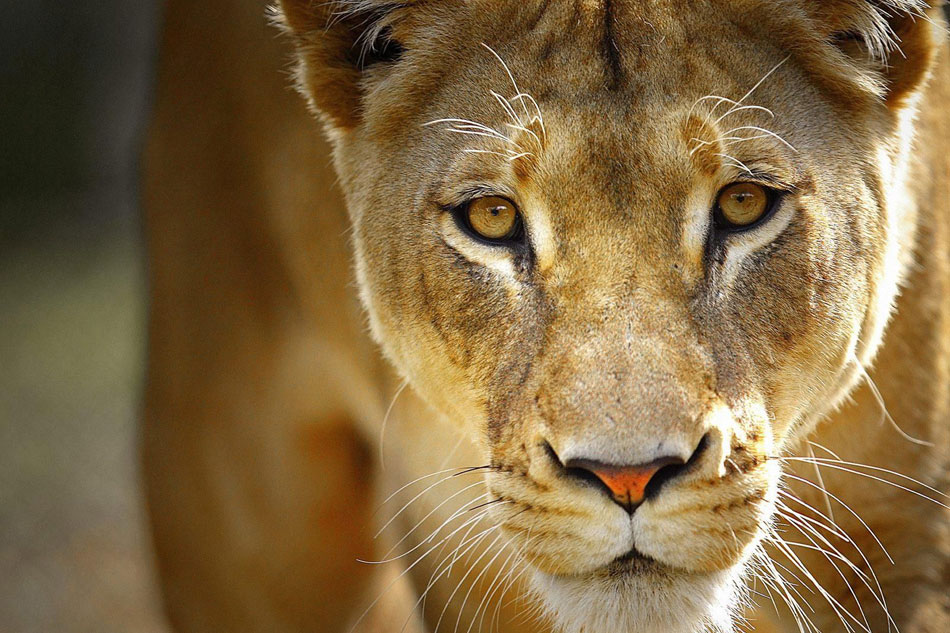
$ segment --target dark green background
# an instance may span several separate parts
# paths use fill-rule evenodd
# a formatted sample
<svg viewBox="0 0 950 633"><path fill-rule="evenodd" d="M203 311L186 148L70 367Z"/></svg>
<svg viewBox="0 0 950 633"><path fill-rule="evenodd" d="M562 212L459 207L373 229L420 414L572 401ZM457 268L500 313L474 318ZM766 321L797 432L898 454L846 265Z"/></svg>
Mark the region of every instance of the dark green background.
<svg viewBox="0 0 950 633"><path fill-rule="evenodd" d="M0 631L12 633L158 633L165 630L157 604L137 475L137 421L143 372L146 293L137 195L138 157L147 114L158 17L154 3L140 0L0 0L0 275Z"/></svg>

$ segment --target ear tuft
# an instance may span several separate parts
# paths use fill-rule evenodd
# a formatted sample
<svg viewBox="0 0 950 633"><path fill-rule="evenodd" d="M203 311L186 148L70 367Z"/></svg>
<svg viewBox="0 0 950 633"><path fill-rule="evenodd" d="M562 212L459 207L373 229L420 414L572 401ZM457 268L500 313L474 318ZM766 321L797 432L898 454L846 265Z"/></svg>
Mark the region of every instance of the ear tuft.
<svg viewBox="0 0 950 633"><path fill-rule="evenodd" d="M280 0L279 5L271 8L272 21L292 38L295 46L296 60L295 76L298 88L307 99L312 109L323 116L332 127L346 130L354 127L359 122L361 72L375 63L398 61L403 51L401 44L393 38L391 17L396 10L407 6L410 1L396 2L389 0Z"/></svg>
<svg viewBox="0 0 950 633"><path fill-rule="evenodd" d="M360 47L359 66L361 70L380 63L391 63L399 60L404 52L403 45L392 37L392 27L384 26L379 29L375 29L371 35L367 35Z"/></svg>
<svg viewBox="0 0 950 633"><path fill-rule="evenodd" d="M885 72L888 82L886 99L889 105L896 106L902 105L925 85L935 63L943 29L939 25L946 25L938 7L942 2L929 3L919 2L922 7L910 13L892 15L888 17L889 28L895 42L894 49L885 61ZM927 9L933 9L933 17L927 13Z"/></svg>
<svg viewBox="0 0 950 633"><path fill-rule="evenodd" d="M890 105L901 105L924 84L932 66L937 48L937 22L942 23L936 8L941 2L929 2L925 0L812 0L813 14L824 27L827 39L853 63L855 68L870 80L866 83Z"/></svg>
<svg viewBox="0 0 950 633"><path fill-rule="evenodd" d="M862 43L870 59L883 64L887 61L891 54L900 50L901 39L897 29L905 20L928 19L925 12L929 4L923 0L848 0L844 2L833 0L827 3L830 10L837 13L837 21L845 23L832 35L844 38L853 37Z"/></svg>

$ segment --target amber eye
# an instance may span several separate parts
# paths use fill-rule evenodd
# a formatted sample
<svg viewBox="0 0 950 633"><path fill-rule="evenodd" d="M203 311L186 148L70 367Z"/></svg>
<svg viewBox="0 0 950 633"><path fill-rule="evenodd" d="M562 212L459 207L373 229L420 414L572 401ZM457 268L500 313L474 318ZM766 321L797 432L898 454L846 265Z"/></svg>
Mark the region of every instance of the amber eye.
<svg viewBox="0 0 950 633"><path fill-rule="evenodd" d="M764 217L771 208L774 197L774 192L760 185L752 183L735 183L724 188L719 194L717 201L717 219L722 228L729 229L737 229L751 226Z"/></svg>
<svg viewBox="0 0 950 633"><path fill-rule="evenodd" d="M478 237L494 242L512 240L520 236L522 225L520 215L514 203L504 198L493 196L474 199L466 205L463 211L465 223Z"/></svg>

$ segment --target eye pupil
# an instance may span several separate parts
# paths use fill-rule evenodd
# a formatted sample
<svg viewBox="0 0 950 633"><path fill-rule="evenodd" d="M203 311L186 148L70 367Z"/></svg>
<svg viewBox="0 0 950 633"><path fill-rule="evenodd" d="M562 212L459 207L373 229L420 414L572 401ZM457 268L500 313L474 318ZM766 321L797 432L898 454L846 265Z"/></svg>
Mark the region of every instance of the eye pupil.
<svg viewBox="0 0 950 633"><path fill-rule="evenodd" d="M766 187L753 183L736 183L728 186L720 192L717 204L717 219L722 229L733 229L747 227L755 223L763 217L769 210L772 197Z"/></svg>
<svg viewBox="0 0 950 633"><path fill-rule="evenodd" d="M495 196L489 196L473 200L466 206L464 219L467 226L476 236L491 241L503 241L512 240L517 237L522 225L520 215L514 204L507 199Z"/></svg>

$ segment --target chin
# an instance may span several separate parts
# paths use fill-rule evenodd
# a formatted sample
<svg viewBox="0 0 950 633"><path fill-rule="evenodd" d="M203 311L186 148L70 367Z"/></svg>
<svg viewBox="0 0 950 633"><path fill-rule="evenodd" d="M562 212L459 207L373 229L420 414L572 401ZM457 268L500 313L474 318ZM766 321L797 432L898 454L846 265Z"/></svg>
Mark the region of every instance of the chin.
<svg viewBox="0 0 950 633"><path fill-rule="evenodd" d="M740 566L729 570L695 574L673 569L648 558L637 556L620 559L590 574L575 576L559 576L535 571L532 582L533 591L543 605L545 615L560 633L733 633L738 606L744 593Z"/></svg>

